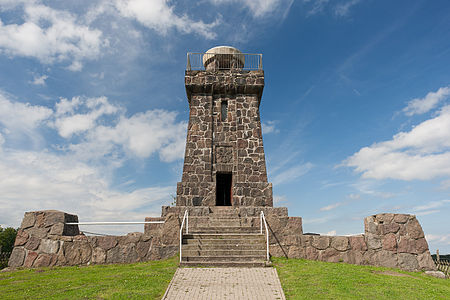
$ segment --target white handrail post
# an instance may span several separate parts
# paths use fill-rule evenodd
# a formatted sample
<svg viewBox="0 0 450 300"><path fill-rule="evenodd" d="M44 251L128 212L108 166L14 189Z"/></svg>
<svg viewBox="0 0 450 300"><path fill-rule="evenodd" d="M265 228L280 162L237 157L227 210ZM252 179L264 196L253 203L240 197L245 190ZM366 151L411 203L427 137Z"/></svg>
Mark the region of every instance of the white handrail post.
<svg viewBox="0 0 450 300"><path fill-rule="evenodd" d="M184 225L185 219L187 225L188 211L187 209L184 214L180 229L180 240L179 244L180 248L180 257L179 261L181 264L182 260L182 239L183 233L182 233ZM187 229L186 232L187 233L188 233Z"/></svg>
<svg viewBox="0 0 450 300"><path fill-rule="evenodd" d="M260 234L262 234L263 224L263 213L261 210L260 217Z"/></svg>
<svg viewBox="0 0 450 300"><path fill-rule="evenodd" d="M264 222L265 229L266 241L266 258L268 262L269 260L269 243L268 230L267 223L263 212L262 210L260 215L261 221L261 235L262 233L262 223Z"/></svg>
<svg viewBox="0 0 450 300"><path fill-rule="evenodd" d="M187 212L188 212L186 209L186 234L190 233L188 232L189 224L189 217Z"/></svg>

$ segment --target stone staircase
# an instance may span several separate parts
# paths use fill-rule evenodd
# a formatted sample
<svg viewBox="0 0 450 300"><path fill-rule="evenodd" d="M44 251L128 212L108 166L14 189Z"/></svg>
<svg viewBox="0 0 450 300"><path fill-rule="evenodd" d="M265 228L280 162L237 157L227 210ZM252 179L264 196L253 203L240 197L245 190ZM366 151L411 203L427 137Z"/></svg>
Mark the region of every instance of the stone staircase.
<svg viewBox="0 0 450 300"><path fill-rule="evenodd" d="M217 266L240 267L258 267L267 265L266 256L266 249L265 234L260 234L259 217L240 217L234 208L222 208L214 207L210 216L194 217L189 217L189 234L184 234L182 244L182 257L180 266Z"/></svg>

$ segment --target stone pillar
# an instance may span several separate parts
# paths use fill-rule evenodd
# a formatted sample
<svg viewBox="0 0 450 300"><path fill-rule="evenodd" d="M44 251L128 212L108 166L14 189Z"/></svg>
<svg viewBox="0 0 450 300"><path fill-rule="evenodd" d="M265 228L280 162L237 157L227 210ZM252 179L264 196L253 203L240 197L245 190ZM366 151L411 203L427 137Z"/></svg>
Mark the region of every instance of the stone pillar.
<svg viewBox="0 0 450 300"><path fill-rule="evenodd" d="M368 249L363 258L367 264L391 267L397 267L406 270L435 270L435 265L433 261L421 226L414 215L385 213L366 217L364 221L365 227L365 238Z"/></svg>
<svg viewBox="0 0 450 300"><path fill-rule="evenodd" d="M10 257L8 266L13 267L34 267L55 265L59 257L63 256L62 242L60 241L60 237L65 236L75 236L79 235L79 230L77 225L66 225L66 223L73 222L78 222L78 216L54 210L45 210L47 211L26 212L24 218L18 231L13 250Z"/></svg>

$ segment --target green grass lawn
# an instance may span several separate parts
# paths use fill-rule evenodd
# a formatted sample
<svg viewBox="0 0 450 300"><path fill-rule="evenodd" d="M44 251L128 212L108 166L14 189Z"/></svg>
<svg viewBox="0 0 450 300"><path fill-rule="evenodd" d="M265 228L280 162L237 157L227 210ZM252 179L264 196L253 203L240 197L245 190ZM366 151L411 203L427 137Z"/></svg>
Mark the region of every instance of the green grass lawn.
<svg viewBox="0 0 450 300"><path fill-rule="evenodd" d="M164 293L177 267L178 257L166 260L132 264L45 268L22 270L0 273L0 299L79 299L83 298L92 299L160 299ZM450 299L450 280L437 279L420 272L406 272L394 269L365 266L359 266L340 263L329 263L297 259L273 258L274 265L278 272L287 299L431 299Z"/></svg>
<svg viewBox="0 0 450 300"><path fill-rule="evenodd" d="M113 265L104 265L73 267L62 267L31 269L0 273L0 299L78 299L82 298L95 299L161 299L177 267L178 257L165 260L144 263Z"/></svg>
<svg viewBox="0 0 450 300"><path fill-rule="evenodd" d="M274 265L278 272L283 289L287 299L406 299L450 299L450 280L431 277L421 272L406 272L395 269L367 266L360 266L341 263L330 263L297 259L273 258Z"/></svg>

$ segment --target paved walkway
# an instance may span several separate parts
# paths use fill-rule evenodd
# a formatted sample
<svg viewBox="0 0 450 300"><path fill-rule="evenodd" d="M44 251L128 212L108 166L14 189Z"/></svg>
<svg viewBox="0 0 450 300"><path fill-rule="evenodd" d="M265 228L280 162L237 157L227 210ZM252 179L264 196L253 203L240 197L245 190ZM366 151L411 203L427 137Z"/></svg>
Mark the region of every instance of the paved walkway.
<svg viewBox="0 0 450 300"><path fill-rule="evenodd" d="M257 299L285 299L285 297L275 268L269 268L178 268L166 292L164 299L172 300L177 299Z"/></svg>

